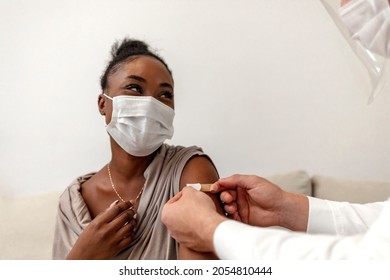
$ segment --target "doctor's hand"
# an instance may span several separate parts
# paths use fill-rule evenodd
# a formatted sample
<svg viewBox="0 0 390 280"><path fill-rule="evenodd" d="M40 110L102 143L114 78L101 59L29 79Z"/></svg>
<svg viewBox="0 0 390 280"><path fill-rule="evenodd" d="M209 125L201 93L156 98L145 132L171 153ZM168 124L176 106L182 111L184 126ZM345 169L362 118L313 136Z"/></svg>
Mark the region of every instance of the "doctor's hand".
<svg viewBox="0 0 390 280"><path fill-rule="evenodd" d="M215 204L209 196L202 192L196 190L190 187L184 187L183 190L166 203L162 212L162 221L167 227L172 237L179 243L193 250L201 252L214 252L213 239L213 235L216 228L222 221L227 220L226 218L216 212Z"/></svg>
<svg viewBox="0 0 390 280"><path fill-rule="evenodd" d="M279 226L298 231L305 231L307 227L308 213L308 200L306 196L286 192L276 185L263 178L252 175L235 175L218 180L216 184L218 188L215 192L221 192L220 196L221 200L225 203L224 208L227 213L235 220L251 225L264 227L273 226Z"/></svg>
<svg viewBox="0 0 390 280"><path fill-rule="evenodd" d="M95 217L80 235L66 259L83 259L94 260L109 259L115 256L124 249L127 248L134 238L134 230L136 223L134 216L135 213L130 202L118 202L112 204L109 208Z"/></svg>

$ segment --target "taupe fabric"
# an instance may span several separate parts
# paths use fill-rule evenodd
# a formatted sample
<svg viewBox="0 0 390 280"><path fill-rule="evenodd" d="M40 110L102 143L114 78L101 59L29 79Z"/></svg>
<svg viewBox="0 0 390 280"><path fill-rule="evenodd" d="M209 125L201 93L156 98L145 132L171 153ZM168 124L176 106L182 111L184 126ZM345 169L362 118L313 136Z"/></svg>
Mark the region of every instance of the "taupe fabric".
<svg viewBox="0 0 390 280"><path fill-rule="evenodd" d="M129 248L119 254L115 259L151 259L156 260L177 259L177 255L178 247L176 243L170 236L167 229L162 223L160 218L162 209L165 203L179 191L179 184L181 175L184 167L188 160L195 155L204 155L201 149L195 146L186 148L179 146L172 146L164 144L160 149L152 162L144 172L145 179L146 179L144 191L140 199L137 216L138 226L135 237ZM90 173L76 179L64 192L60 198L53 248L53 259L65 259L67 255L83 230L91 222L91 216L80 192L80 185L91 177L95 173Z"/></svg>

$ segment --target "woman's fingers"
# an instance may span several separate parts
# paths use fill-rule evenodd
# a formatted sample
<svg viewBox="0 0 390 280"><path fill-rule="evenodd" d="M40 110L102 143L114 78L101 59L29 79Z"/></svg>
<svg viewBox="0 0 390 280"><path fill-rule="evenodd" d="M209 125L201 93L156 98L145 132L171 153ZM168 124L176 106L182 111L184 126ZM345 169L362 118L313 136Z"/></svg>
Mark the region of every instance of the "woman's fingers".
<svg viewBox="0 0 390 280"><path fill-rule="evenodd" d="M124 238L125 238L129 236L133 236L134 234L134 230L136 226L136 222L137 221L133 220L123 226L117 231L116 236L117 236L119 241Z"/></svg>
<svg viewBox="0 0 390 280"><path fill-rule="evenodd" d="M122 239L120 239L117 245L118 249L118 253L129 246L134 239L134 234L133 232L129 234L124 236Z"/></svg>
<svg viewBox="0 0 390 280"><path fill-rule="evenodd" d="M119 252L128 247L130 244L134 239L135 234L134 231L136 225L136 221L134 219L132 220L120 228L115 235L118 241L117 242L118 250Z"/></svg>
<svg viewBox="0 0 390 280"><path fill-rule="evenodd" d="M95 218L104 223L109 223L115 219L125 211L128 210L133 207L132 203L128 201L124 202L118 202L111 204L111 206L105 210L105 211Z"/></svg>
<svg viewBox="0 0 390 280"><path fill-rule="evenodd" d="M135 227L136 222L134 218L135 212L133 208L131 208L124 211L112 221L111 222L112 226L115 231L119 231L121 228L130 223Z"/></svg>

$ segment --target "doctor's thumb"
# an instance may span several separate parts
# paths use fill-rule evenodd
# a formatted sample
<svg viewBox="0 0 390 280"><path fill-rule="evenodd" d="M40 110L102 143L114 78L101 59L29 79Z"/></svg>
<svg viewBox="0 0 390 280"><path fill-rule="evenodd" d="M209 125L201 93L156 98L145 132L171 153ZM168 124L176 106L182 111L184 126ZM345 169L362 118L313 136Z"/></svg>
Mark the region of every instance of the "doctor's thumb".
<svg viewBox="0 0 390 280"><path fill-rule="evenodd" d="M180 192L176 194L176 195L166 202L167 205L172 204L176 202L181 198L183 194L181 190Z"/></svg>

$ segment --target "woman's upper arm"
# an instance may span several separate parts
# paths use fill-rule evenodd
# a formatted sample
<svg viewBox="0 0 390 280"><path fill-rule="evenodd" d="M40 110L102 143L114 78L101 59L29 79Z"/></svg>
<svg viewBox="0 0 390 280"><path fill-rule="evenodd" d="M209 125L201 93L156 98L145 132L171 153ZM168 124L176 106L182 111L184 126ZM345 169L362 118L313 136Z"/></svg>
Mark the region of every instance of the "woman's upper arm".
<svg viewBox="0 0 390 280"><path fill-rule="evenodd" d="M187 163L182 173L180 183L180 190L189 183L212 183L216 182L219 178L218 173L216 169L208 157L202 156L193 156ZM185 247L180 245L179 252L179 259L217 259L215 255L211 253L202 253L196 252ZM218 196L213 194L208 194L214 202L217 212L223 214L224 212L222 204L220 201Z"/></svg>
<svg viewBox="0 0 390 280"><path fill-rule="evenodd" d="M180 190L189 183L212 183L216 182L219 178L218 173L215 167L208 157L204 156L193 156L187 163L182 173L180 183ZM211 198L214 202L218 213L224 214L223 206L218 196L214 194L207 193Z"/></svg>

